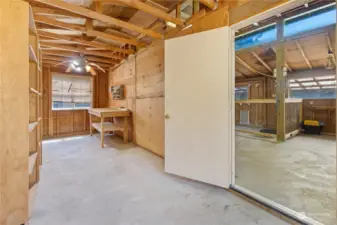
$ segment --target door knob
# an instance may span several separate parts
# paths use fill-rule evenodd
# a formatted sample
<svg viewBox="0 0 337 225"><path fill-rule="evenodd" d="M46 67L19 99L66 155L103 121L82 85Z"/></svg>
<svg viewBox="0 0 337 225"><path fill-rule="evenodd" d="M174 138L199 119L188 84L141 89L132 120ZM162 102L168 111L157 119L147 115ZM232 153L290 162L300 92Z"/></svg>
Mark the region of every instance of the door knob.
<svg viewBox="0 0 337 225"><path fill-rule="evenodd" d="M170 115L166 114L165 117L165 119L170 119Z"/></svg>

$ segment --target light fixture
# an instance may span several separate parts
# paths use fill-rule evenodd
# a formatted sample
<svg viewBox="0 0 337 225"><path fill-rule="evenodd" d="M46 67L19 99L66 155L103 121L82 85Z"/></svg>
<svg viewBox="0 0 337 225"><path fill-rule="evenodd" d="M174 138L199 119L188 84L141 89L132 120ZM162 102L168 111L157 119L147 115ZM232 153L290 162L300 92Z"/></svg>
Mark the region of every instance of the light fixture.
<svg viewBox="0 0 337 225"><path fill-rule="evenodd" d="M299 87L301 86L297 83L292 83L288 86L293 87Z"/></svg>
<svg viewBox="0 0 337 225"><path fill-rule="evenodd" d="M319 84L322 85L335 85L336 83L336 81L319 81Z"/></svg>
<svg viewBox="0 0 337 225"><path fill-rule="evenodd" d="M333 52L330 50L328 52L328 56L326 60L325 67L327 70L331 70L335 69L334 56Z"/></svg>
<svg viewBox="0 0 337 225"><path fill-rule="evenodd" d="M289 81L290 83L294 83L296 81L294 79L290 79Z"/></svg>
<svg viewBox="0 0 337 225"><path fill-rule="evenodd" d="M296 87L292 88L292 90L303 90L303 88L299 87Z"/></svg>
<svg viewBox="0 0 337 225"><path fill-rule="evenodd" d="M166 25L173 28L176 28L176 24L173 23L169 21L166 21Z"/></svg>
<svg viewBox="0 0 337 225"><path fill-rule="evenodd" d="M324 86L321 88L326 89L335 89L337 87L335 86Z"/></svg>
<svg viewBox="0 0 337 225"><path fill-rule="evenodd" d="M303 78L301 79L297 79L298 82L313 81L313 78Z"/></svg>
<svg viewBox="0 0 337 225"><path fill-rule="evenodd" d="M302 83L302 85L307 87L310 86L314 86L318 84L315 82L305 82L307 83Z"/></svg>
<svg viewBox="0 0 337 225"><path fill-rule="evenodd" d="M90 65L86 65L85 67L87 72L89 72L91 68L91 66Z"/></svg>
<svg viewBox="0 0 337 225"><path fill-rule="evenodd" d="M310 6L308 5L310 4L306 3L303 5L307 8Z"/></svg>
<svg viewBox="0 0 337 225"><path fill-rule="evenodd" d="M320 77L315 77L315 80L327 80L334 79L337 77L333 76L318 76Z"/></svg>
<svg viewBox="0 0 337 225"><path fill-rule="evenodd" d="M253 25L257 27L258 25L259 27L259 23L257 22L253 23Z"/></svg>
<svg viewBox="0 0 337 225"><path fill-rule="evenodd" d="M320 89L320 87L306 87L306 90L315 90Z"/></svg>
<svg viewBox="0 0 337 225"><path fill-rule="evenodd" d="M79 66L79 63L75 60L71 63L74 64L75 66Z"/></svg>
<svg viewBox="0 0 337 225"><path fill-rule="evenodd" d="M81 70L82 72L82 68L78 67L76 67L76 71L80 72Z"/></svg>

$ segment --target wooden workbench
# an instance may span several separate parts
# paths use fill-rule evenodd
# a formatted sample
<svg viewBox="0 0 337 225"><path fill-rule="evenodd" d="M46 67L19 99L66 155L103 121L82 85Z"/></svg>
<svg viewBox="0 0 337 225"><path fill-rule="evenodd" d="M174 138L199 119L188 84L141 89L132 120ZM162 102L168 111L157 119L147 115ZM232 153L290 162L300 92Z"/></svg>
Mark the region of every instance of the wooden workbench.
<svg viewBox="0 0 337 225"><path fill-rule="evenodd" d="M118 131L122 131L123 133L124 142L127 143L128 141L128 117L132 114L130 113L132 112L127 109L115 108L92 108L88 110L90 118L90 134L92 137L92 129L93 127L98 131L101 133L101 147L104 148L104 134L105 132ZM107 122L106 123L105 118L112 118L115 117L124 117L124 126L122 127L115 124L111 122ZM93 123L92 116L96 116L100 118L100 122L98 123Z"/></svg>

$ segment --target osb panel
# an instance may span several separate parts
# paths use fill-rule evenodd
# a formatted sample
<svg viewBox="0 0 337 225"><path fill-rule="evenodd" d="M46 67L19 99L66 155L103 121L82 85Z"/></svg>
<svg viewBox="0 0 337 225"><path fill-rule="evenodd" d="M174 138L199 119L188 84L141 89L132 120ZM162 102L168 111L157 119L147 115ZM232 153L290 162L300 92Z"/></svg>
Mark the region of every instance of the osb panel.
<svg viewBox="0 0 337 225"><path fill-rule="evenodd" d="M164 97L154 98L136 99L135 125L136 143L141 146L151 151L160 156L164 156L164 100Z"/></svg>
<svg viewBox="0 0 337 225"><path fill-rule="evenodd" d="M137 98L158 97L164 97L164 42L159 42L156 44L151 46L146 50L140 53L136 57L136 70L137 74L136 83L136 88Z"/></svg>
<svg viewBox="0 0 337 225"><path fill-rule="evenodd" d="M73 128L73 116L71 111L58 111L57 113L56 111L57 125L56 123L57 130L57 134L63 134L70 133L74 131Z"/></svg>
<svg viewBox="0 0 337 225"><path fill-rule="evenodd" d="M286 103L286 116L285 114L286 119L285 124L286 122L286 133L289 133L296 130L300 128L300 112L301 104L299 103Z"/></svg>
<svg viewBox="0 0 337 225"><path fill-rule="evenodd" d="M87 111L79 111L75 110L77 111L73 111L73 132L80 132L85 131L88 124L87 123Z"/></svg>

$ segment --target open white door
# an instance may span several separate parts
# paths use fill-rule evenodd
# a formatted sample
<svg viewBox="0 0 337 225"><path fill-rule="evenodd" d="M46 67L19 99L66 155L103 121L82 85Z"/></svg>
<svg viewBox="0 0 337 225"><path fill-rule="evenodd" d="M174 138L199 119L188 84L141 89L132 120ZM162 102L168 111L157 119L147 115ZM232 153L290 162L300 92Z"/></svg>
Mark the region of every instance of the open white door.
<svg viewBox="0 0 337 225"><path fill-rule="evenodd" d="M230 153L230 131L231 127L230 118L231 100L230 102L229 61L230 33L228 26L221 28L168 40L165 41L165 109L166 113L165 130L165 172L223 187L229 188L231 176Z"/></svg>

